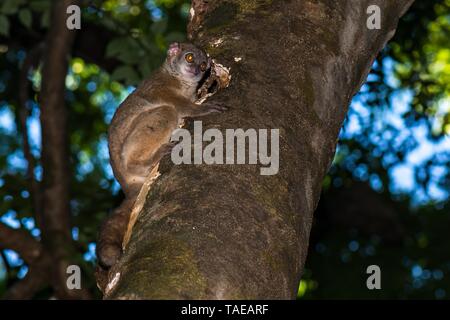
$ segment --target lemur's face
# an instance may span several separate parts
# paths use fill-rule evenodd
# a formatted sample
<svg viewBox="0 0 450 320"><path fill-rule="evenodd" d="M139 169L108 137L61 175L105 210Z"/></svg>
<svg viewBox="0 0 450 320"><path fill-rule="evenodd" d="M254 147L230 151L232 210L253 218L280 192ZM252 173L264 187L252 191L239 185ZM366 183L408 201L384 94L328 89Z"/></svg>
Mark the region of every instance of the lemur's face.
<svg viewBox="0 0 450 320"><path fill-rule="evenodd" d="M205 72L209 69L210 65L210 60L206 53L193 45L188 43L174 43L170 45L168 52L168 59L172 69L174 71L183 78L191 81L196 82L200 81L203 77Z"/></svg>

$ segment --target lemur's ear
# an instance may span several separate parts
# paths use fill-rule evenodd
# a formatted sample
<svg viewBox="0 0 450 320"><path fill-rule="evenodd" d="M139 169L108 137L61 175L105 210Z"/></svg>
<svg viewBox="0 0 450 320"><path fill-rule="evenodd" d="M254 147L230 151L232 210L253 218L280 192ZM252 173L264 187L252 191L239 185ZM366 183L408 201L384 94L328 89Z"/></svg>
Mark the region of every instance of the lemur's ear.
<svg viewBox="0 0 450 320"><path fill-rule="evenodd" d="M170 44L168 49L167 54L170 57L172 57L178 54L181 50L180 44L177 42L175 42Z"/></svg>

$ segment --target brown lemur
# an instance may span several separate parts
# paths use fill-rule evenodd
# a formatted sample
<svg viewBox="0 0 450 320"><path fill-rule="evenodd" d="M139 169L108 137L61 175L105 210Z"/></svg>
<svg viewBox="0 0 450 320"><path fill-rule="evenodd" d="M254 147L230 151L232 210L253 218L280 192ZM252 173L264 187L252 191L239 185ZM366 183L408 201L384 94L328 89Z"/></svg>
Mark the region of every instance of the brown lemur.
<svg viewBox="0 0 450 320"><path fill-rule="evenodd" d="M113 211L101 227L97 244L97 254L100 266L108 268L116 263L122 253L122 241L128 224L130 213L140 190L151 170L160 161L162 157L170 152L173 146L170 140L172 132L179 127L184 118L202 116L216 112L226 111L226 107L216 103L206 102L201 105L195 104L197 90L201 81L210 67L211 61L204 51L189 43L174 43L169 46L165 63L148 79L143 81L137 88L119 107L114 115L109 128L108 137L110 160L114 175L120 184L125 195L125 199L121 205Z"/></svg>

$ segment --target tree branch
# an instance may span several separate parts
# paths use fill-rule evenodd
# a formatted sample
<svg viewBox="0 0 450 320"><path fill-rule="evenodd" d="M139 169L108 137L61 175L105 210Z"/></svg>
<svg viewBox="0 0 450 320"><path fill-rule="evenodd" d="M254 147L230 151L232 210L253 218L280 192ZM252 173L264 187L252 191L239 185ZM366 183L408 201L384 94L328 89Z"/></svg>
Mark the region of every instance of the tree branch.
<svg viewBox="0 0 450 320"><path fill-rule="evenodd" d="M22 229L14 229L0 222L0 249L10 249L15 251L24 259L26 263L30 265L44 253L44 249L40 242L34 238L26 231Z"/></svg>
<svg viewBox="0 0 450 320"><path fill-rule="evenodd" d="M35 158L31 152L27 127L27 121L30 111L27 105L29 98L29 85L28 74L30 70L39 64L41 55L44 48L42 43L41 43L29 52L21 68L19 79L19 117L20 129L22 133L23 147L24 155L27 162L27 178L29 182L29 190L33 205L33 211L37 226L41 229L42 221L42 212L41 203L42 199L39 184L34 175L35 167Z"/></svg>
<svg viewBox="0 0 450 320"><path fill-rule="evenodd" d="M46 275L46 269L41 267L40 268L34 267L30 267L28 272L24 279L19 280L11 286L10 286L6 292L1 299L8 300L21 300L32 299L38 291L42 290L45 286L47 284L48 278Z"/></svg>
<svg viewBox="0 0 450 320"><path fill-rule="evenodd" d="M48 274L48 270L50 267L50 258L41 243L30 235L26 230L20 229L14 229L0 222L0 249L10 249L16 251L28 266L29 270L24 279L19 280L10 287L1 299L29 299L33 297L35 293L44 287L49 280Z"/></svg>
<svg viewBox="0 0 450 320"><path fill-rule="evenodd" d="M67 127L67 111L64 98L65 88L65 80L70 52L76 30L68 30L66 26L66 7L75 2L66 0L54 2L52 7L51 26L46 39L46 47L42 72L42 88L40 96L41 111L40 116L42 131L42 150L43 180L43 194L45 222L45 229L50 233L54 232L59 233L66 238L70 238L70 230L69 215L70 211L69 200L69 163Z"/></svg>
<svg viewBox="0 0 450 320"><path fill-rule="evenodd" d="M120 63L116 58L107 58L105 55L107 44L113 39L118 36L118 34L102 26L103 25L83 21L82 28L76 34L73 49L73 55L82 58L87 62L96 64L104 70L111 73ZM32 30L29 30L18 22L11 29L15 29L17 34L15 37L11 37L4 39L8 47L12 49L24 49L28 51L40 45L45 38L44 35Z"/></svg>

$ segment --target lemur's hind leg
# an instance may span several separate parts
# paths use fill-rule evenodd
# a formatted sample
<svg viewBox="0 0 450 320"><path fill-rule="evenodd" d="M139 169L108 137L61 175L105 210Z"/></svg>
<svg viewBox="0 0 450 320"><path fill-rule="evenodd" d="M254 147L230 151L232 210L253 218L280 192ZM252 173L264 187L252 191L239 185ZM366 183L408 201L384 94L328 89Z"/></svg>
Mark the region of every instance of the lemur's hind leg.
<svg viewBox="0 0 450 320"><path fill-rule="evenodd" d="M104 222L100 229L96 250L97 252L97 257L100 265L105 268L109 268L115 264L122 254L122 240L129 221L129 217L135 201L135 197L126 197L120 206L113 210L112 214Z"/></svg>
<svg viewBox="0 0 450 320"><path fill-rule="evenodd" d="M149 176L154 170L163 156L170 152L174 144L169 142L172 132L177 126L177 115L175 109L169 106L162 106L142 113L135 119L131 126L131 130L124 140L121 152L121 166L117 168L122 174L124 181L121 181L121 186L126 196L124 201L105 222L100 231L97 251L100 263L104 268L108 268L115 264L122 253L122 245L125 233L129 228L130 215L142 187L150 177ZM136 218L135 213L132 220L133 225Z"/></svg>
<svg viewBox="0 0 450 320"><path fill-rule="evenodd" d="M100 265L104 268L109 268L117 262L122 253L122 247L126 233L127 235L125 242L128 242L131 231L137 217L136 215L132 217L130 222L130 215L135 205L136 200L140 192L142 185L136 184L131 186L127 184L126 197L120 206L113 211L110 217L107 218L100 229L99 238L97 245L97 254ZM152 157L150 162L152 164L149 169L148 174L150 175L155 167L164 156L170 153L175 143L170 142L162 145Z"/></svg>
<svg viewBox="0 0 450 320"><path fill-rule="evenodd" d="M128 224L125 231L122 243L122 248L124 251L130 239L133 227L144 204L147 195L155 179L159 176L158 167L160 160L166 155L170 154L172 149L177 142L169 142L161 146L153 156L153 163L145 180L138 194L130 215Z"/></svg>

